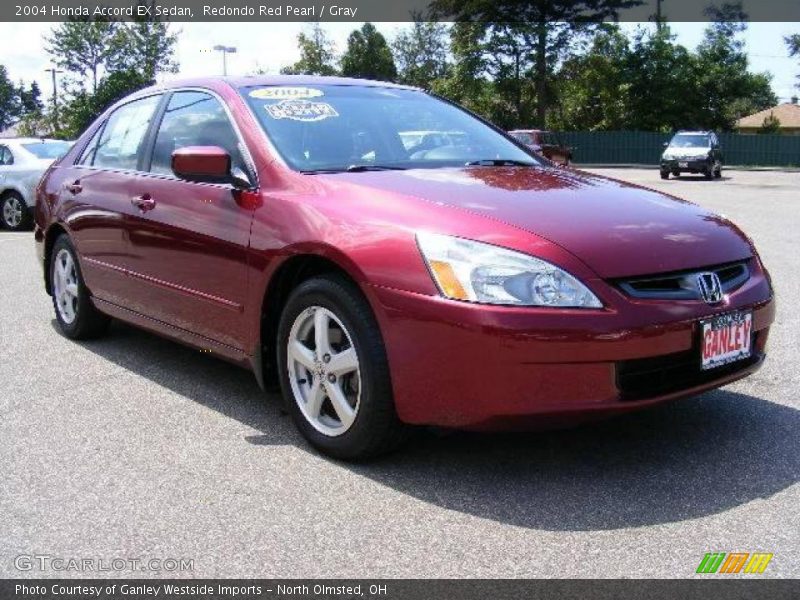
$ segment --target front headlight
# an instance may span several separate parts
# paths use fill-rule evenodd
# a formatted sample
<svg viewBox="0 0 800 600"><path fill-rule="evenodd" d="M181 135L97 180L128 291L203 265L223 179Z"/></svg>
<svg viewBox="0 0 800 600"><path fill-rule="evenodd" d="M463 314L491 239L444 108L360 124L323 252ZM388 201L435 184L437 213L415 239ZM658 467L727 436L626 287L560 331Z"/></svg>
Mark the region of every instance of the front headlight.
<svg viewBox="0 0 800 600"><path fill-rule="evenodd" d="M546 261L521 253L493 245L445 235L421 232L416 235L419 248L442 295L451 299L491 304L558 307L601 308L602 304L597 297L572 275Z"/></svg>

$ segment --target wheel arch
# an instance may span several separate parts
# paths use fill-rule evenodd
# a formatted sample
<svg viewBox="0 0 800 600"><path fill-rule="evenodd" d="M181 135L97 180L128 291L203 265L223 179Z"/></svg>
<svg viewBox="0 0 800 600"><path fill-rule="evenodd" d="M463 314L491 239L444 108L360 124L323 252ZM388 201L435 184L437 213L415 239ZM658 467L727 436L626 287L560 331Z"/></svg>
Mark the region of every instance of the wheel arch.
<svg viewBox="0 0 800 600"><path fill-rule="evenodd" d="M59 223L53 223L46 231L44 240L43 273L45 285L45 289L48 295L52 295L52 292L49 275L51 266L51 259L52 249L59 236L63 234L68 235L66 228Z"/></svg>
<svg viewBox="0 0 800 600"><path fill-rule="evenodd" d="M363 279L360 273L347 261L328 252L317 252L304 251L289 255L278 264L266 283L261 300L259 336L254 363L254 369L260 385L268 389L275 389L278 384L276 345L277 330L282 311L291 292L303 282L313 277L325 274L336 274L353 283L365 297L369 305L374 308L373 304L359 281Z"/></svg>

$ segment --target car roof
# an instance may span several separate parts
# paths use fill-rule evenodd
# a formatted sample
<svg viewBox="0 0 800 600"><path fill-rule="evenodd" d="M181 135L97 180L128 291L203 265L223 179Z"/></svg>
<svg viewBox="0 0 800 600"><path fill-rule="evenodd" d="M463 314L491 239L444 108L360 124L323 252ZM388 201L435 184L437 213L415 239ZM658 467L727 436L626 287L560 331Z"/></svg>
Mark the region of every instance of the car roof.
<svg viewBox="0 0 800 600"><path fill-rule="evenodd" d="M680 130L675 133L677 134L704 135L709 135L714 132L706 130Z"/></svg>
<svg viewBox="0 0 800 600"><path fill-rule="evenodd" d="M354 86L367 87L377 87L397 89L420 90L420 88L388 82L364 79L340 77L301 75L253 75L251 76L225 77L210 77L186 79L182 78L170 80L151 87L146 90L165 90L186 87L195 87L215 89L224 84L234 88L257 86L264 86L283 85L287 86L312 85Z"/></svg>

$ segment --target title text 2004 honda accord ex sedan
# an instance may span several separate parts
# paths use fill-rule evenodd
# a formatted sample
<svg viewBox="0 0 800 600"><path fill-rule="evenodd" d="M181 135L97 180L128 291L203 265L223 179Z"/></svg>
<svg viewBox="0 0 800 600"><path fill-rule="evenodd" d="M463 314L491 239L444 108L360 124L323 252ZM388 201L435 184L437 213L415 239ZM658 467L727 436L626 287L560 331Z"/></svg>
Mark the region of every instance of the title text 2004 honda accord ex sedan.
<svg viewBox="0 0 800 600"><path fill-rule="evenodd" d="M716 387L752 373L761 365L774 309L770 280L750 240L727 220L694 205L649 190L555 166L535 157L503 132L454 105L413 88L356 80L301 77L273 77L175 82L138 92L109 109L47 173L38 189L35 236L58 323L65 336L79 339L103 333L112 316L252 368L261 384L280 383L286 407L309 442L333 456L358 460L396 447L413 424L475 429L523 428L542 418L565 420L622 412Z"/></svg>

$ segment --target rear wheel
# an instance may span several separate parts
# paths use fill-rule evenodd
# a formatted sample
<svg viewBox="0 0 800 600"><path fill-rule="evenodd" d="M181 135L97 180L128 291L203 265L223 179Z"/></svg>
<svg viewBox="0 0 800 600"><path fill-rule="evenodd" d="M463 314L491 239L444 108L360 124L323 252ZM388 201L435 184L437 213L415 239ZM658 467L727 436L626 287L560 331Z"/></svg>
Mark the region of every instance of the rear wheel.
<svg viewBox="0 0 800 600"><path fill-rule="evenodd" d="M31 219L30 212L22 197L16 192L8 192L0 201L0 215L2 215L2 223L5 228L12 231L18 231L30 229Z"/></svg>
<svg viewBox="0 0 800 600"><path fill-rule="evenodd" d="M277 352L282 393L298 429L318 450L337 458L355 460L367 459L392 450L406 438L407 427L400 422L395 412L388 365L379 328L369 306L357 288L344 278L332 274L311 279L303 283L292 292L282 314L279 327Z"/></svg>
<svg viewBox="0 0 800 600"><path fill-rule="evenodd" d="M99 336L106 332L110 321L109 317L101 313L92 305L89 292L84 283L75 251L68 237L63 233L55 242L52 251L50 263L50 282L53 303L59 328L64 335L72 339L87 339Z"/></svg>

